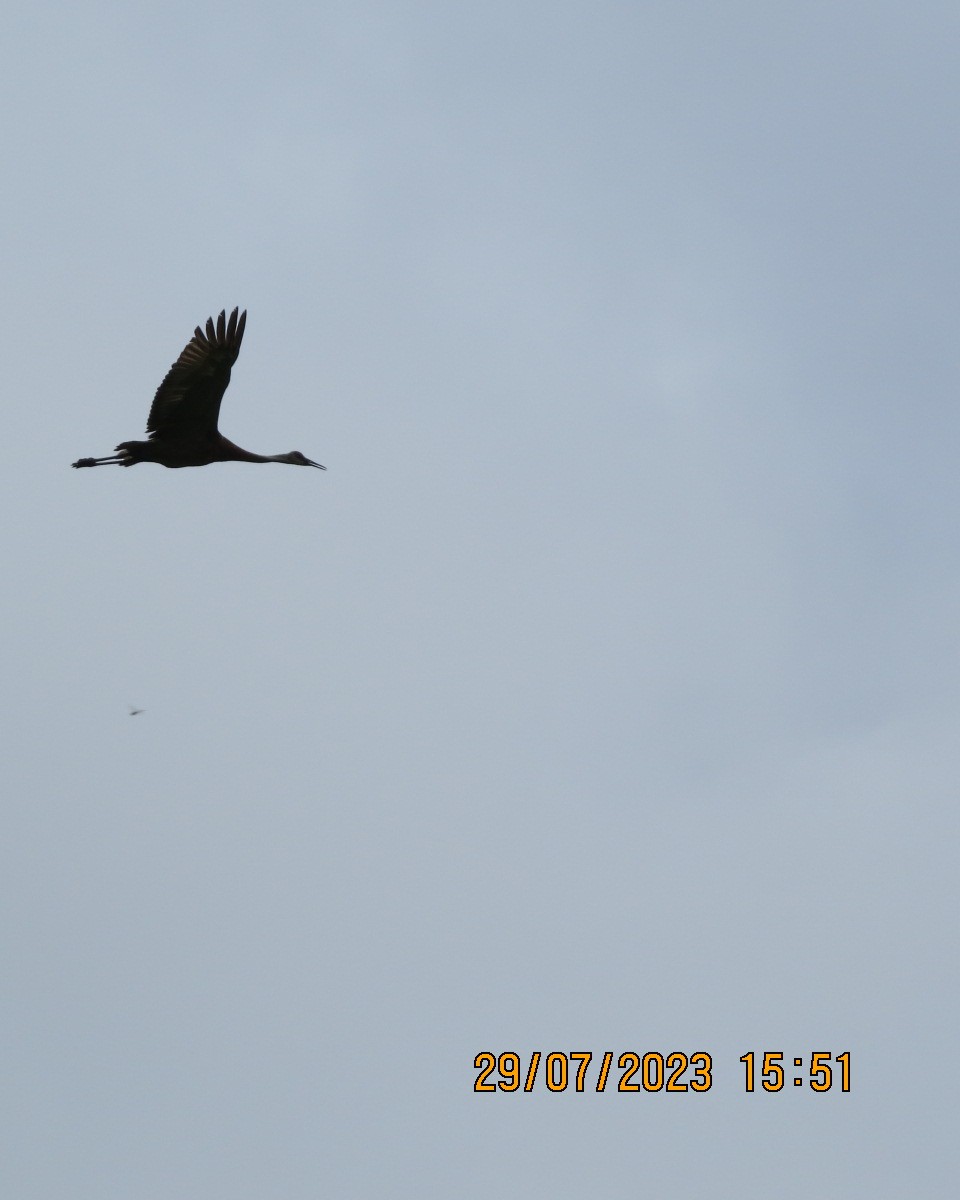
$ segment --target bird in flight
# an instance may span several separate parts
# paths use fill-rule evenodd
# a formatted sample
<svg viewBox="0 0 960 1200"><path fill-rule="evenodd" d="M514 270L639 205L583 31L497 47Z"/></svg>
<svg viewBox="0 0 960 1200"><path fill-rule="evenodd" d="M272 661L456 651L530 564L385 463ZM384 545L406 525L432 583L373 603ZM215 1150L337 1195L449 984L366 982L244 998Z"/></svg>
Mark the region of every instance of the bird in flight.
<svg viewBox="0 0 960 1200"><path fill-rule="evenodd" d="M149 440L121 442L114 455L97 458L82 458L72 464L75 469L111 463L128 467L140 462L155 462L170 468L201 466L220 461L275 462L327 469L297 451L271 456L262 456L243 449L225 438L217 429L221 401L230 380L231 368L238 357L247 315L236 307L227 320L225 310L220 313L215 326L212 317L207 320L205 333L198 325L192 338L168 372L155 395L147 421Z"/></svg>
<svg viewBox="0 0 960 1200"><path fill-rule="evenodd" d="M133 717L141 714L146 710L133 706L128 706L129 710L129 715Z"/></svg>

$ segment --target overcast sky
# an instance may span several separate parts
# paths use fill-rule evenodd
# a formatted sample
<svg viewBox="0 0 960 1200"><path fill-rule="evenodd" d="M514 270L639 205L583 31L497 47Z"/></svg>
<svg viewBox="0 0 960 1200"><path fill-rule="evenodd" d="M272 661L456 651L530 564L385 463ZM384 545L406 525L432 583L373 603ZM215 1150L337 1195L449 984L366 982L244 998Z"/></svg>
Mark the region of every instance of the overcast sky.
<svg viewBox="0 0 960 1200"><path fill-rule="evenodd" d="M245 1200L656 1197L951 1197L956 1194L957 798L960 769L960 507L957 324L960 16L950 3L545 0L29 4L6 12L0 55L4 366L2 501L3 834L0 840L0 1191L19 1200ZM142 436L153 392L199 322L237 304L250 314L220 422L227 437L263 455L299 449L328 472L242 464L72 472L70 462ZM586 1091L475 1094L476 1054L592 1051ZM616 1057L627 1051L713 1055L710 1091L618 1093ZM815 1051L851 1054L851 1092L793 1086ZM747 1095L741 1054L783 1052L788 1085ZM605 1051L615 1063L603 1094L594 1088Z"/></svg>

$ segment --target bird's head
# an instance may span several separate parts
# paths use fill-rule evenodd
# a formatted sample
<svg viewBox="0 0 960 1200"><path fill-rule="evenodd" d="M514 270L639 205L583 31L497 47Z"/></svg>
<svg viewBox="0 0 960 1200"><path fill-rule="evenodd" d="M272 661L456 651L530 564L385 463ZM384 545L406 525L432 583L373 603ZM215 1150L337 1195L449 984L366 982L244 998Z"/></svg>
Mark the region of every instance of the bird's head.
<svg viewBox="0 0 960 1200"><path fill-rule="evenodd" d="M300 465L309 466L324 470L327 469L323 465L308 459L300 451L292 451L287 454L278 456L276 461L284 462L293 465Z"/></svg>

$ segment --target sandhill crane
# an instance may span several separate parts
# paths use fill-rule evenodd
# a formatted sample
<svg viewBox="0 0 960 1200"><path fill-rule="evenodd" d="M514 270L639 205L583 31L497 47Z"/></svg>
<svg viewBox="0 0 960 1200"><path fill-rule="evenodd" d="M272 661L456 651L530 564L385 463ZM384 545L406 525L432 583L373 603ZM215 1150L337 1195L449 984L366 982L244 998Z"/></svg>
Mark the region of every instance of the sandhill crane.
<svg viewBox="0 0 960 1200"><path fill-rule="evenodd" d="M262 456L245 450L226 439L218 430L218 417L222 398L230 380L231 368L238 357L247 315L235 308L227 321L225 310L220 313L215 327L212 317L207 319L205 334L198 325L192 338L170 369L157 391L148 416L147 429L149 440L120 442L114 455L98 458L82 458L71 465L76 468L113 464L129 467L139 462L155 462L170 468L201 466L220 461L274 462L325 468L297 451L271 456Z"/></svg>

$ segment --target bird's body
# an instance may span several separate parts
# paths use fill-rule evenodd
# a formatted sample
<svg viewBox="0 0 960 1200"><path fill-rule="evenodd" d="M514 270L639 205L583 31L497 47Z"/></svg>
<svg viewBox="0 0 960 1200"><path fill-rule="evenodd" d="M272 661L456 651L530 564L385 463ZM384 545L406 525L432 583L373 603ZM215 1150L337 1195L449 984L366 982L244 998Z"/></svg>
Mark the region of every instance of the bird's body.
<svg viewBox="0 0 960 1200"><path fill-rule="evenodd" d="M208 319L205 332L199 327L157 390L147 421L148 440L121 442L112 456L81 459L72 464L75 468L112 464L129 467L139 462L154 462L172 468L204 466L217 461L276 462L325 468L297 451L271 456L258 455L243 449L225 438L217 429L221 401L230 380L231 369L238 356L247 316L235 308L227 321L225 310L221 312L215 326L212 318Z"/></svg>

